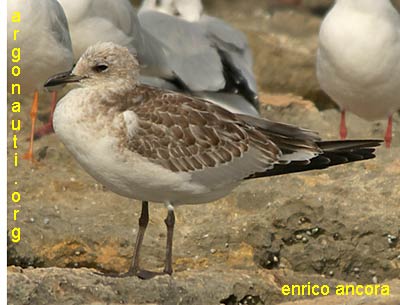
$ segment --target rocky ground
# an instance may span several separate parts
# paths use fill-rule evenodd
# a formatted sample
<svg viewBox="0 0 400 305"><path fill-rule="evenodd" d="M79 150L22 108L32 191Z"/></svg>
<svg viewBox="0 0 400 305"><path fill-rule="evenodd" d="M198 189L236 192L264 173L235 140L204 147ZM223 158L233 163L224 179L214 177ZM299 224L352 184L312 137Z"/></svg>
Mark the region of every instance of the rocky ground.
<svg viewBox="0 0 400 305"><path fill-rule="evenodd" d="M17 170L9 168L9 192L20 191L23 198L19 204L8 204L8 216L11 221L14 208L20 209L17 225L21 227L22 237L19 244L8 243L8 270L9 304L230 304L296 304L303 305L326 304L400 304L400 117L396 114L393 149L378 149L376 159L342 166L319 172L305 173L248 181L234 191L230 196L213 203L197 206L181 206L176 211L176 228L174 240L174 276L158 276L146 282L135 278L112 278L97 273L125 272L129 267L136 235L140 204L109 192L84 172L71 157L54 135L36 141L36 156L42 160L32 166L23 161ZM320 91L315 78L314 64L320 15L332 1L306 1L295 10L250 0L246 1L206 1L208 12L225 18L248 34L254 52L256 73L262 93L262 116L318 130L323 138L337 138L339 113ZM143 248L143 265L150 269L162 270L165 241L165 228L163 220L167 212L162 205L150 205L150 221ZM333 295L334 288L341 283L390 284L391 296L340 297ZM367 122L350 114L348 124L351 138L381 138L385 128L385 121ZM281 286L287 284L305 284L309 283L331 286L332 296L317 298L281 295ZM28 129L28 109L25 105L24 136ZM20 141L20 152L24 151L28 143ZM228 2L234 5L231 10L225 9ZM8 221L9 230L14 227L14 222ZM14 152L10 148L10 161Z"/></svg>

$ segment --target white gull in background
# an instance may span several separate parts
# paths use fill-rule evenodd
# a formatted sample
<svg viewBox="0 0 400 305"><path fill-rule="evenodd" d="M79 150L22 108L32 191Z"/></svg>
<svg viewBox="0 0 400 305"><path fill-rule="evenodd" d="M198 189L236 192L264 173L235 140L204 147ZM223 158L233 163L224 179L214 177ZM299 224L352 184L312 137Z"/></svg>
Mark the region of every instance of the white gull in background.
<svg viewBox="0 0 400 305"><path fill-rule="evenodd" d="M258 99L256 85L251 67L252 63L251 55L244 34L235 30L221 20L207 16L201 16L202 22L192 23L180 18L149 10L141 10L139 17L128 0L59 0L65 10L69 23L74 51L76 59L80 57L85 49L96 42L112 42L120 44L137 53L138 60L142 67L141 82L178 91L182 91L211 100L233 111L247 114L258 115Z"/></svg>
<svg viewBox="0 0 400 305"><path fill-rule="evenodd" d="M56 0L19 0L17 1L7 1L7 10L9 18L7 18L7 53L12 54L13 48L20 48L20 62L13 62L10 54L8 57L8 92L11 92L11 84L16 83L21 84L21 94L27 96L33 94L34 98L31 111L32 126L30 147L28 152L24 157L32 161L33 159L33 141L38 103L39 91L43 90L43 85L49 76L59 71L72 68L73 62L72 50L67 21L62 8ZM49 123L43 127L37 136L52 131L52 110L50 116ZM11 22L11 14L15 12L20 12L22 22L16 23ZM10 68L15 65L21 67L21 74L17 77L12 76ZM57 97L56 91L52 91L52 97L51 108L54 110ZM14 38L14 30L18 30L15 41Z"/></svg>
<svg viewBox="0 0 400 305"><path fill-rule="evenodd" d="M367 120L373 120L388 118L388 123L385 138L386 145L390 147L392 136L392 114L400 108L400 16L389 0L337 0L334 6L325 18L321 26L319 37L319 46L317 58L317 76L322 89L340 106L342 113L340 128L340 134L342 138L346 138L347 132L345 120L345 112L349 111Z"/></svg>
<svg viewBox="0 0 400 305"><path fill-rule="evenodd" d="M85 170L101 183L117 194L142 201L142 213L140 219L134 258L128 274L146 278L153 274L140 269L139 260L140 250L148 220L148 201L165 203L168 209L168 215L165 221L167 228L167 243L164 273L172 274L172 239L175 220L174 209L175 205L206 203L220 198L228 194L243 181L248 179L323 168L340 164L374 157L374 147L381 143L376 140L344 141L323 142L315 132L246 115L234 114L215 104L190 96L138 83L139 64L126 48L110 43L100 43L91 47L85 52L72 71L56 75L48 80L47 86L71 83L75 86L57 105L54 115L54 129L60 139Z"/></svg>

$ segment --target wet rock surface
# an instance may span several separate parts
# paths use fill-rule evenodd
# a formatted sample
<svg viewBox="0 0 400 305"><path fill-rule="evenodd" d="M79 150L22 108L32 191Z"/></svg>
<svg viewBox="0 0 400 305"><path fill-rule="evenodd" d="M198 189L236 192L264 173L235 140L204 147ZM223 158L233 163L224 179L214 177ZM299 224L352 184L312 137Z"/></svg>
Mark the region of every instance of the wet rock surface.
<svg viewBox="0 0 400 305"><path fill-rule="evenodd" d="M400 304L400 131L400 117L395 115L393 149L379 148L376 159L337 167L322 171L281 176L245 182L229 196L214 203L194 206L183 206L176 209L176 229L174 239L174 275L156 277L147 281L131 278L115 278L102 276L95 273L120 273L128 270L132 256L140 208L140 203L115 195L96 182L81 169L54 135L38 140L35 147L36 155L42 160L33 166L21 161L19 169L9 168L9 192L20 191L22 199L18 204L8 203L8 216L11 221L15 208L20 210L17 223L23 233L19 244L9 241L8 265L9 304L264 304L396 304ZM270 119L290 123L319 131L324 139L338 138L339 113L320 92L315 77L314 67L317 33L320 19L314 8L326 9L331 1L305 1L298 9L268 6L273 2L246 1L246 7L235 0L231 10L226 9L227 1L209 2L206 7L210 13L225 18L248 34L255 55L255 68L261 91L262 115ZM332 289L339 283L379 284L386 283L391 287L391 297L371 296L348 298L333 296L313 299L309 297L283 296L280 288L286 284L308 284L328 284ZM143 266L152 270L162 270L166 233L164 222L166 211L163 205L151 204L149 225L142 250ZM386 126L385 121L368 122L349 114L348 123L350 138L382 138ZM25 101L24 131L19 135L22 140L29 132L29 100ZM46 96L42 95L42 121L46 119L47 103ZM19 151L24 152L28 144L21 140ZM8 153L11 161L14 152L11 148ZM14 222L9 221L9 231L14 227ZM7 143L12 143L11 132Z"/></svg>

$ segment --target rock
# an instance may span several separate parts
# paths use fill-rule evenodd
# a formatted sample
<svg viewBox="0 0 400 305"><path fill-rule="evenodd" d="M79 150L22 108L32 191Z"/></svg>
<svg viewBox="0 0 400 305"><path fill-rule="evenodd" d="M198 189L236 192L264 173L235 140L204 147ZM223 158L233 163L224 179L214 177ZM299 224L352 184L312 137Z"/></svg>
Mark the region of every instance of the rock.
<svg viewBox="0 0 400 305"><path fill-rule="evenodd" d="M289 298L281 295L281 283L293 283L300 279L291 272L274 271L270 272L262 271L251 271L228 269L216 269L212 271L188 271L177 273L173 276L158 276L152 279L144 281L134 277L119 278L107 277L97 274L95 270L83 268L77 269L56 268L28 269L22 269L18 267L8 267L8 303L13 305L26 304L94 304L98 303L103 304L158 304L162 305L175 304L189 305L216 304L237 304L242 300L251 299L259 301L250 304L273 304ZM331 280L327 280L316 277L307 277L303 281L322 281L333 288L338 282Z"/></svg>
<svg viewBox="0 0 400 305"><path fill-rule="evenodd" d="M336 296L332 295L316 299L281 303L296 297L282 295L282 285L294 285L302 281L306 283L316 283L327 286L333 295L337 286L345 284L329 279L311 277L305 278L297 276L291 272L273 271L261 271L225 270L186 272L178 273L172 277L168 276L158 276L152 279L144 281L134 277L118 278L106 277L98 274L93 270L84 268L76 269L55 268L33 269L22 269L18 267L8 267L8 304L16 305L25 304L83 304L153 304L166 305L180 304L184 305L221 304L231 305L248 304L259 305L263 304L300 305L309 305L318 304L337 305L352 301L351 304L386 305L396 305L400 300L400 280L395 280L385 284L390 286L390 296L354 297Z"/></svg>
<svg viewBox="0 0 400 305"><path fill-rule="evenodd" d="M289 302L280 303L277 305L318 305L322 304L327 305L338 305L342 304L361 305L395 305L399 304L400 300L400 280L395 280L385 284L390 287L390 295L388 296L377 295L367 296L335 296L329 296L316 298L312 300L308 300ZM376 291L381 291L378 287Z"/></svg>
<svg viewBox="0 0 400 305"><path fill-rule="evenodd" d="M400 10L400 0L392 0L392 2L397 9L399 12Z"/></svg>

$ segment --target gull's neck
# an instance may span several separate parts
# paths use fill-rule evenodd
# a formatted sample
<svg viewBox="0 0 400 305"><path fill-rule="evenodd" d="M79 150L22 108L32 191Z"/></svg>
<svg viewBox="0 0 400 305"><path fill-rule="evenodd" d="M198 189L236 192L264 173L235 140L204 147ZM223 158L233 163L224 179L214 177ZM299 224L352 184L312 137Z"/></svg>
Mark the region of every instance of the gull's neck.
<svg viewBox="0 0 400 305"><path fill-rule="evenodd" d="M135 81L129 81L120 79L122 80L114 80L109 82L93 83L87 86L83 86L80 88L90 90L91 94L95 94L101 99L110 100L111 96L113 100L117 100L121 97L126 96L137 89L138 83Z"/></svg>

